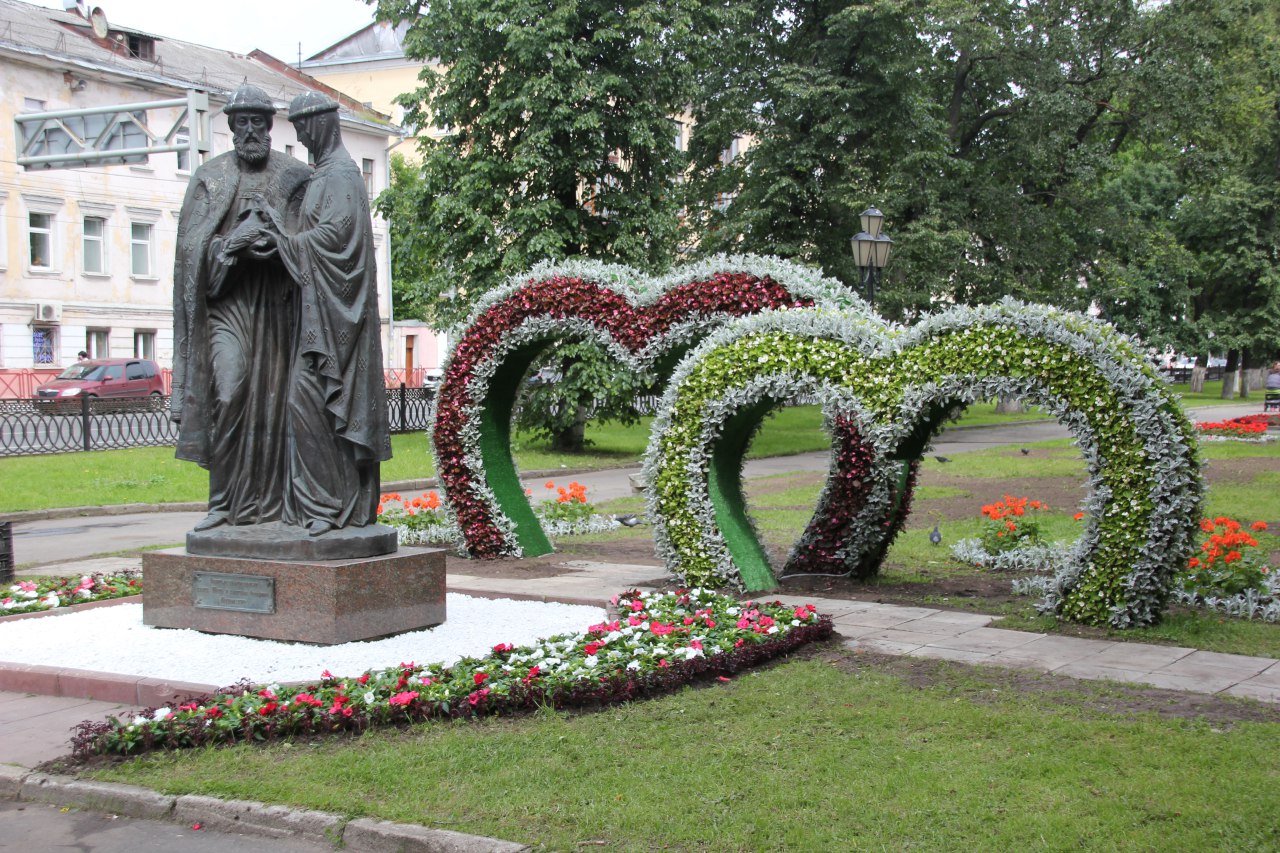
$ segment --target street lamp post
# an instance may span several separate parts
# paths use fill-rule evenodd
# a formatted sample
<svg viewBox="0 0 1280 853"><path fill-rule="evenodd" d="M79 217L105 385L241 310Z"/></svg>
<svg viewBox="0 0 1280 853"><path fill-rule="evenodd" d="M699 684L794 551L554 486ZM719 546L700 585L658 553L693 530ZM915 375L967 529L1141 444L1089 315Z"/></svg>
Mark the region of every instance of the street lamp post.
<svg viewBox="0 0 1280 853"><path fill-rule="evenodd" d="M870 305L874 305L882 269L887 264L892 248L893 242L887 234L882 233L883 214L874 206L860 213L861 231L852 238L855 260L861 274L863 286L867 301Z"/></svg>

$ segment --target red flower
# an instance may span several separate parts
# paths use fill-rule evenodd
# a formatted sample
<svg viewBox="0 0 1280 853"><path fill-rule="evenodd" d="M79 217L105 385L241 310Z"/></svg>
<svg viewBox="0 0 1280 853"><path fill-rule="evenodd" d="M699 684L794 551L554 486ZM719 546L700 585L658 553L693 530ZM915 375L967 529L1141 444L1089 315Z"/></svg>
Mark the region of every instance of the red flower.
<svg viewBox="0 0 1280 853"><path fill-rule="evenodd" d="M393 696L388 700L390 705L402 705L406 706L410 704L420 695L414 691L404 691Z"/></svg>
<svg viewBox="0 0 1280 853"><path fill-rule="evenodd" d="M478 686L483 683L490 677L488 673L484 672L478 672L473 675L474 684Z"/></svg>

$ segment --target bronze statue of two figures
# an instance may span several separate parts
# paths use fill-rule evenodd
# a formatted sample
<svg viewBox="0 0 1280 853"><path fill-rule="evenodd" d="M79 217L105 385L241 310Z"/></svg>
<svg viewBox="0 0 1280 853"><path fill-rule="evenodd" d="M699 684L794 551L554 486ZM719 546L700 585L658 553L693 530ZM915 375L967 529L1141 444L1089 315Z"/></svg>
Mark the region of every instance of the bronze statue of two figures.
<svg viewBox="0 0 1280 853"><path fill-rule="evenodd" d="M171 413L180 430L176 455L208 469L210 477L209 513L188 536L188 553L292 559L363 557L395 552L395 531L376 523L380 462L391 457L383 377L372 226L363 176L341 142L337 104L318 92L295 97L288 116L315 163L314 169L269 147L275 105L263 91L248 84L235 91L225 109L235 147L198 168L189 185L179 218L174 281L175 349Z"/></svg>

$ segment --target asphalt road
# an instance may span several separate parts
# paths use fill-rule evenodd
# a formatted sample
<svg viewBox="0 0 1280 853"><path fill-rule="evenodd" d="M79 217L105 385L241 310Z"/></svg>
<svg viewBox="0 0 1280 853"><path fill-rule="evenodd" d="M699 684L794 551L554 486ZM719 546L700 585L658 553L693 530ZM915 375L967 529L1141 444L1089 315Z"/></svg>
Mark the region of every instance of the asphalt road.
<svg viewBox="0 0 1280 853"><path fill-rule="evenodd" d="M71 561L92 556L158 546L180 546L186 534L205 513L201 512L153 512L122 515L91 515L15 523L13 527L15 562L18 567ZM1069 437L1068 431L1056 422L1044 421L985 427L955 428L943 431L929 453L944 456L1018 443L1028 443ZM633 494L632 478L640 474L638 466L585 473L566 473L561 477L540 477L527 483L537 498L548 478L565 485L572 479L584 484L592 501L608 500ZM824 452L750 460L744 469L747 479L802 470L826 471L828 467L828 454ZM1193 419L1222 419L1260 411L1260 403L1224 406L1192 411Z"/></svg>
<svg viewBox="0 0 1280 853"><path fill-rule="evenodd" d="M0 801L0 850L27 851L93 851L97 853L169 853L176 850L185 853L226 853L237 850L252 850L267 853L309 853L334 850L332 845L289 838L279 839L220 832L160 821L134 819L96 812L75 810L63 811L58 806L16 801Z"/></svg>

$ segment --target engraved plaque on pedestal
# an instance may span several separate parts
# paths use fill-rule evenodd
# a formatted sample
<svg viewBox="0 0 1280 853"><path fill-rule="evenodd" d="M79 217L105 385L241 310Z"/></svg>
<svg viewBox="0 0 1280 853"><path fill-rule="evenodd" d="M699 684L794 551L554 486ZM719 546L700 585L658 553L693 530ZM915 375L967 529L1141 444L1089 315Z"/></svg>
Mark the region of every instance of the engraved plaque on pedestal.
<svg viewBox="0 0 1280 853"><path fill-rule="evenodd" d="M192 582L194 607L201 608L258 613L275 613L274 578L267 576L200 571L195 571Z"/></svg>

